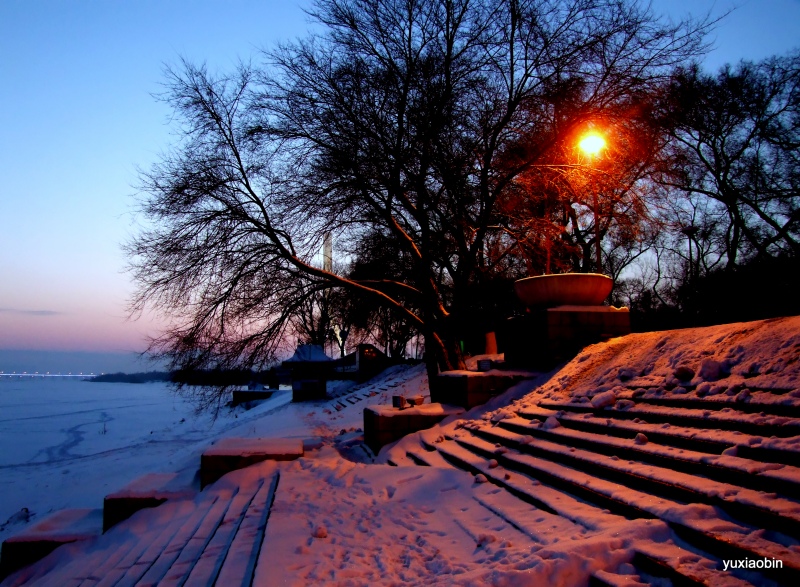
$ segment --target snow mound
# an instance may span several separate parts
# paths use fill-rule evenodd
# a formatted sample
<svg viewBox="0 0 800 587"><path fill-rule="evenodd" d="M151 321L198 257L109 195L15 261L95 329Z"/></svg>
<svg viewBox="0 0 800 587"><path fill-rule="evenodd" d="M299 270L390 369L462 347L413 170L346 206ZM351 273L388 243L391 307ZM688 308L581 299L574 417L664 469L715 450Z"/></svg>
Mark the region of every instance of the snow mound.
<svg viewBox="0 0 800 587"><path fill-rule="evenodd" d="M662 389L672 390L680 385L688 390L696 388L699 395L720 395L736 385L741 386L732 395L740 392L744 387L785 391L792 399L800 386L800 317L788 317L761 321L657 332L637 333L587 347L537 391L539 397L550 394L553 399L559 398L576 400L615 388L623 381L627 388ZM525 398L530 403L534 398Z"/></svg>

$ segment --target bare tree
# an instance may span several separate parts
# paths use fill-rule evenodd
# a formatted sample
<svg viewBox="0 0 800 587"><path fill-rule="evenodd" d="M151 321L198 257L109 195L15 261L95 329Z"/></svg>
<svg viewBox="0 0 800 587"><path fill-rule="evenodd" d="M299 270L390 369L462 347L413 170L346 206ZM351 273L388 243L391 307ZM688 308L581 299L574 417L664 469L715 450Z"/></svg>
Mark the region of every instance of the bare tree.
<svg viewBox="0 0 800 587"><path fill-rule="evenodd" d="M683 69L676 74L670 88L663 121L671 136L670 153L661 182L685 194L686 208L682 216L691 216L701 205L707 221L713 215L724 249L719 255L729 270L741 262L758 257L771 257L783 252L794 255L800 253L800 121L800 52L786 57L773 57L758 63L743 62L734 67L726 65L716 76L705 74L697 67ZM692 223L680 228L691 243L696 234L710 234L705 226Z"/></svg>
<svg viewBox="0 0 800 587"><path fill-rule="evenodd" d="M703 26L686 23L665 26L637 2L625 0L318 0L311 14L326 31L268 53L264 67L242 66L230 75L213 75L204 67L187 63L168 71L164 99L174 107L182 137L157 165L143 174L143 211L150 226L128 246L138 290L134 306L154 305L173 320L173 326L150 347L180 367L260 364L273 358L294 315L313 291L342 287L383 305L423 336L429 372L463 366L454 325L468 313L476 282L520 267L503 256L486 254L503 246L497 236L504 219L499 206L522 173L548 161L549 150L578 127L607 112L619 117L635 95L646 93L674 67L699 51ZM319 268L313 260L329 231L351 251L377 231L404 260L402 271L362 280Z"/></svg>

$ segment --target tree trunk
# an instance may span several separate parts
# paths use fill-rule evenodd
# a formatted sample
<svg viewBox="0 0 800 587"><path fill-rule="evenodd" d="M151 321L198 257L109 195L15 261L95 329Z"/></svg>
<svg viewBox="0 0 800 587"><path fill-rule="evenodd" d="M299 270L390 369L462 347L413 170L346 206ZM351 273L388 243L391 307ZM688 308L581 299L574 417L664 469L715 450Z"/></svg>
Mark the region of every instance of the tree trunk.
<svg viewBox="0 0 800 587"><path fill-rule="evenodd" d="M431 329L424 333L425 345L425 362L429 380L430 383L441 371L456 370L462 370L466 369L466 365L464 361L462 353L457 340L450 336L443 337L442 334Z"/></svg>

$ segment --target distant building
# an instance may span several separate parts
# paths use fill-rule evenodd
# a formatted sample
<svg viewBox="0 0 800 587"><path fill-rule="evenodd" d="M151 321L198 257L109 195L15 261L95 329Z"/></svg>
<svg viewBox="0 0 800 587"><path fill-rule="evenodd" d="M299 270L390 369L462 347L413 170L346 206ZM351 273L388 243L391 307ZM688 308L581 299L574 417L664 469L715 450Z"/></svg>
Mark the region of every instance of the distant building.
<svg viewBox="0 0 800 587"><path fill-rule="evenodd" d="M323 348L317 345L304 344L298 346L293 356L282 363L282 367L290 372L293 394L293 401L306 401L323 399L327 398L326 385L327 381L334 378L334 360L325 354Z"/></svg>
<svg viewBox="0 0 800 587"><path fill-rule="evenodd" d="M373 345L369 344L359 344L355 351L340 359L335 360L327 356L321 347L316 345L299 345L293 356L282 363L281 369L290 374L294 401L303 401L324 399L327 397L326 388L327 381L346 379L365 381L381 372L395 362Z"/></svg>

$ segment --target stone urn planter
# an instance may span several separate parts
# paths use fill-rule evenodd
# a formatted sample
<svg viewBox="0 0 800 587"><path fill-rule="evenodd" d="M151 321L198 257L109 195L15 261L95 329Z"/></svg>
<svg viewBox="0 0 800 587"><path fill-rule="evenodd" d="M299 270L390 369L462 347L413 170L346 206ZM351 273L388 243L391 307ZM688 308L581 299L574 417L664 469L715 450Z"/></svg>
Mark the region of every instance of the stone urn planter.
<svg viewBox="0 0 800 587"><path fill-rule="evenodd" d="M545 308L565 305L586 306L596 306L601 305L611 292L613 284L612 279L606 275L590 273L567 273L565 274L551 274L521 279L515 282L515 292L517 296L526 306Z"/></svg>

